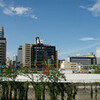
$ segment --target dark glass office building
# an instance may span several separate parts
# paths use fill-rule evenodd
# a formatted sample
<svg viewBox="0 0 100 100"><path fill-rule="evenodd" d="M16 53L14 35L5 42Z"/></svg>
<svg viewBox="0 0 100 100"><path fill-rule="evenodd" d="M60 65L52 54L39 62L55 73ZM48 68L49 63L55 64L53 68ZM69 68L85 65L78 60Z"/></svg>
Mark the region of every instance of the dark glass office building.
<svg viewBox="0 0 100 100"><path fill-rule="evenodd" d="M76 62L82 64L91 64L89 65L94 64L96 64L96 57L95 56L93 57L69 57L70 62Z"/></svg>
<svg viewBox="0 0 100 100"><path fill-rule="evenodd" d="M32 47L32 62L31 60L32 64L32 68L33 66L35 68L37 65L37 69L43 69L43 71L46 67L45 68L45 63L44 59L45 57L48 67L56 67L56 61L57 63L56 59L57 61L57 56L56 47L55 46L51 46L46 44L42 44L40 43L36 45L34 44Z"/></svg>
<svg viewBox="0 0 100 100"><path fill-rule="evenodd" d="M0 65L5 65L6 63L6 38L4 38L4 30L2 26L0 26Z"/></svg>
<svg viewBox="0 0 100 100"><path fill-rule="evenodd" d="M3 26L0 26L0 38L4 38L4 30Z"/></svg>

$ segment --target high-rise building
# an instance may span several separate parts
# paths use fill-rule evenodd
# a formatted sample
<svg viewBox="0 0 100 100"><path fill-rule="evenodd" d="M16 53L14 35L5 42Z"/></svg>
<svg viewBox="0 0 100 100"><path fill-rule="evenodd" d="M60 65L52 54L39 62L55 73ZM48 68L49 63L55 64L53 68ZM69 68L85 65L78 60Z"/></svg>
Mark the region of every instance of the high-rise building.
<svg viewBox="0 0 100 100"><path fill-rule="evenodd" d="M36 44L38 45L34 44L32 47L32 66L33 68L37 67L37 69L45 69L45 63L44 59L45 57L48 67L57 67L57 54L56 47L54 46L49 45L40 43Z"/></svg>
<svg viewBox="0 0 100 100"><path fill-rule="evenodd" d="M17 56L15 54L13 57L13 61L17 62Z"/></svg>
<svg viewBox="0 0 100 100"><path fill-rule="evenodd" d="M17 61L18 63L22 63L22 46L19 46L18 50L18 54Z"/></svg>
<svg viewBox="0 0 100 100"><path fill-rule="evenodd" d="M6 63L6 38L4 38L4 30L2 26L0 26L0 63L1 65L5 65Z"/></svg>
<svg viewBox="0 0 100 100"><path fill-rule="evenodd" d="M12 66L11 65L11 61L9 57L7 57L6 60L6 67Z"/></svg>
<svg viewBox="0 0 100 100"><path fill-rule="evenodd" d="M13 66L16 66L17 64L17 56L15 54L13 57Z"/></svg>
<svg viewBox="0 0 100 100"><path fill-rule="evenodd" d="M55 56L56 59L56 67L58 68L59 67L58 64L58 51L56 49L55 54L56 58Z"/></svg>
<svg viewBox="0 0 100 100"><path fill-rule="evenodd" d="M22 48L22 61L23 67L31 67L31 49L33 44L29 43L25 43Z"/></svg>
<svg viewBox="0 0 100 100"><path fill-rule="evenodd" d="M36 45L37 44L25 43L22 47L22 61L23 67L27 67L36 68L37 65L37 69L41 69L39 70L44 69L45 69L45 64L44 57L47 63L48 67L53 67L51 66L56 67L57 67L58 63L58 52L56 51L56 47L54 46L49 45L41 43L39 43Z"/></svg>
<svg viewBox="0 0 100 100"><path fill-rule="evenodd" d="M4 30L3 26L0 26L0 38L4 38Z"/></svg>
<svg viewBox="0 0 100 100"><path fill-rule="evenodd" d="M97 64L100 64L100 47L97 47L96 50L96 52Z"/></svg>

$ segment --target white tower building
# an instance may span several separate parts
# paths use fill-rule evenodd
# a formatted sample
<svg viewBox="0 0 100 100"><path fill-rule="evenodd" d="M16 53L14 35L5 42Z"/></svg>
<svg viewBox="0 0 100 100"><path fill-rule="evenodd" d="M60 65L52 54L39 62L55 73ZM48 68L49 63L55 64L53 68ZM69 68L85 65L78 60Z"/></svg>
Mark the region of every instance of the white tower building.
<svg viewBox="0 0 100 100"><path fill-rule="evenodd" d="M97 60L97 64L100 64L100 47L97 47L96 50L96 54Z"/></svg>

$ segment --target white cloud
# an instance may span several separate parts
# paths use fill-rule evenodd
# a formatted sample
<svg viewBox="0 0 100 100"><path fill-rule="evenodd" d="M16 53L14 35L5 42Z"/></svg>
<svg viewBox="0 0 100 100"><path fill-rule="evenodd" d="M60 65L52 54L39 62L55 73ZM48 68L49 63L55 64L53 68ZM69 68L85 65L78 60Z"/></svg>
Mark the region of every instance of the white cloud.
<svg viewBox="0 0 100 100"><path fill-rule="evenodd" d="M95 40L95 38L89 37L84 37L86 38L82 38L79 40L84 41Z"/></svg>
<svg viewBox="0 0 100 100"><path fill-rule="evenodd" d="M29 15L32 17L30 18L37 19L38 19L38 17L34 15Z"/></svg>
<svg viewBox="0 0 100 100"><path fill-rule="evenodd" d="M19 7L10 7L10 10L17 15L21 15L26 14L29 12L31 8Z"/></svg>
<svg viewBox="0 0 100 100"><path fill-rule="evenodd" d="M81 5L80 8L86 9L86 7Z"/></svg>
<svg viewBox="0 0 100 100"><path fill-rule="evenodd" d="M0 7L4 8L3 9L3 13L7 15L14 16L15 15L22 16L29 17L33 19L37 19L37 16L33 14L32 8L28 7L21 7L23 6L19 7L21 6L16 7L12 6L8 7L10 6L6 6L6 4L2 1L0 0Z"/></svg>
<svg viewBox="0 0 100 100"><path fill-rule="evenodd" d="M14 14L10 9L6 8L4 8L3 13L8 15L13 16Z"/></svg>
<svg viewBox="0 0 100 100"><path fill-rule="evenodd" d="M95 16L100 16L100 0L96 0L98 1L91 7L80 6L80 8L85 9L86 9L91 12L93 12L91 13Z"/></svg>

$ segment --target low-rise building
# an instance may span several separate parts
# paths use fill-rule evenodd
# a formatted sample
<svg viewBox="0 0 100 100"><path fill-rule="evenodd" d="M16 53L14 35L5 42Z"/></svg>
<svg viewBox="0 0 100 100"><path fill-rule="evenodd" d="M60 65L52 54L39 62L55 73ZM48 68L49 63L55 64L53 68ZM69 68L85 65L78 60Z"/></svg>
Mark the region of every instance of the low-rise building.
<svg viewBox="0 0 100 100"><path fill-rule="evenodd" d="M76 62L68 62L66 59L64 62L63 60L60 66L61 69L80 69L81 64Z"/></svg>
<svg viewBox="0 0 100 100"><path fill-rule="evenodd" d="M91 52L89 52L88 55L83 55L69 56L68 58L68 62L81 63L79 64L88 65L96 64L96 56Z"/></svg>

